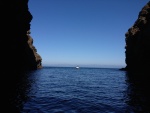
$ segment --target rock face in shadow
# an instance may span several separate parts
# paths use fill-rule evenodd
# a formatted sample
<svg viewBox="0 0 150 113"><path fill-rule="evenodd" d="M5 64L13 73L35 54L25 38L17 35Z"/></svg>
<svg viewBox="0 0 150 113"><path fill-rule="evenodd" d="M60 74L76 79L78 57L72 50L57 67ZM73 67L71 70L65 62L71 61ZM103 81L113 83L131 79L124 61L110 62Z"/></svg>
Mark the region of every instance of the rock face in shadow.
<svg viewBox="0 0 150 113"><path fill-rule="evenodd" d="M15 96L19 95L21 96L21 98L24 98L21 91L18 95L19 88L18 83L23 80L26 81L25 77L29 74L26 73L40 68L42 68L42 59L40 55L38 54L36 49L33 44L33 39L30 35L30 23L33 17L29 11L28 6L28 0L2 0L0 5L1 5L1 34L0 42L1 42L0 46L1 52L1 86L1 95L2 100L1 103L2 109L0 110L7 112L20 113L15 103ZM19 85L22 90L24 87Z"/></svg>
<svg viewBox="0 0 150 113"><path fill-rule="evenodd" d="M144 71L149 70L150 64L150 0L141 10L139 13L138 18L135 22L133 26L132 27L128 29L127 33L125 34L126 40L125 52L126 58L126 67L125 69L127 70L139 72L140 71Z"/></svg>
<svg viewBox="0 0 150 113"><path fill-rule="evenodd" d="M3 8L1 10L2 12L1 17L2 21L1 32L2 32L1 37L1 46L2 52L1 50L2 62L2 67L7 70L8 68L8 72L11 68L13 70L11 71L29 70L33 70L35 69L42 68L42 59L40 55L38 54L36 49L33 44L33 40L31 36L30 35L30 23L32 19L32 16L28 8L28 0L5 0L7 1L2 0L1 6L2 4Z"/></svg>
<svg viewBox="0 0 150 113"><path fill-rule="evenodd" d="M140 11L137 19L131 28L129 28L125 35L126 39L125 53L126 57L125 62L126 60L126 67L121 70L126 70L126 76L128 79L128 89L127 93L129 98L128 105L132 106L134 111L134 112L138 112L145 113L150 112L150 107L149 109L150 101L150 94L149 90L150 82L149 72L150 64L150 0Z"/></svg>

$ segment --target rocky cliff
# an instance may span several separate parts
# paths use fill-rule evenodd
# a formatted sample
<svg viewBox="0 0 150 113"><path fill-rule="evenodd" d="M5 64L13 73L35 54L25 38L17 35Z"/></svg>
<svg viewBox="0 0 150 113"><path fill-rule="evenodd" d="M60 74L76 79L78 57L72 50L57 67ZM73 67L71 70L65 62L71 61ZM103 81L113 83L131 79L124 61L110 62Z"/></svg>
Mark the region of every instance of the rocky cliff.
<svg viewBox="0 0 150 113"><path fill-rule="evenodd" d="M1 51L2 61L2 66L9 71L9 69L12 69L13 71L26 70L31 70L35 69L42 68L42 59L40 55L38 54L36 49L33 44L33 40L31 36L30 35L30 23L32 19L32 16L29 10L28 5L28 0L5 0L7 1L2 0L1 7L1 17L2 21L1 32Z"/></svg>
<svg viewBox="0 0 150 113"><path fill-rule="evenodd" d="M125 37L126 44L125 49L126 60L125 58L126 64L126 70L137 71L142 71L149 70L150 66L150 0L140 11L137 19L131 28L129 28L125 35L126 39Z"/></svg>

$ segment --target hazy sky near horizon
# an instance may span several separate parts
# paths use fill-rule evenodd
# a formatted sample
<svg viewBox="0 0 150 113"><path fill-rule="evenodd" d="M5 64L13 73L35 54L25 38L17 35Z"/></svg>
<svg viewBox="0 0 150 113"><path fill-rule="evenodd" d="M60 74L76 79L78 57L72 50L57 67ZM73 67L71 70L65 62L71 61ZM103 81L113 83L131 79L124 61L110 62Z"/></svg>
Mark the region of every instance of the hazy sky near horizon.
<svg viewBox="0 0 150 113"><path fill-rule="evenodd" d="M29 10L33 17L31 21L31 34L30 34L33 39L33 44L37 50L37 52L42 58L42 66L73 66L80 65L78 66L103 67L125 67L125 34L128 30L134 23L138 17L139 13L143 7L149 0L29 0L28 4Z"/></svg>

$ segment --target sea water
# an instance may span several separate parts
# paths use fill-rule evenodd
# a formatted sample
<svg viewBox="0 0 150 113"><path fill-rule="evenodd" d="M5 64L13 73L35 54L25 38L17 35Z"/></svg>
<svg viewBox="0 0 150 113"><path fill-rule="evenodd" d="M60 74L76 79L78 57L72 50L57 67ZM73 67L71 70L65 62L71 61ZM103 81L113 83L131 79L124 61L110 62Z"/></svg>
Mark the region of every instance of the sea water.
<svg viewBox="0 0 150 113"><path fill-rule="evenodd" d="M127 75L125 71L121 71L117 68L88 68L80 67L78 70L74 67L44 67L40 69L26 73L26 74L17 84L17 88L16 92L14 96L11 100L15 109L16 109L21 113L138 113L144 111L143 113L150 113L144 109L140 103L135 98L136 92L132 91L132 86L128 79Z"/></svg>

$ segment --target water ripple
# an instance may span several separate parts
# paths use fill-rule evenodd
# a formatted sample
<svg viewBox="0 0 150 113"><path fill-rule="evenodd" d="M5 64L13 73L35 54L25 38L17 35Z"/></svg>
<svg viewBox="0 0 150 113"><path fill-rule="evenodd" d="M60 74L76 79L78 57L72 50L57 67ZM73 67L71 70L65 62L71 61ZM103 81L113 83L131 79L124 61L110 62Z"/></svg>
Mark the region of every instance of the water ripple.
<svg viewBox="0 0 150 113"><path fill-rule="evenodd" d="M134 113L134 108L128 104L130 102L131 98L129 98L129 93L128 86L126 78L126 73L117 69L90 68L81 68L78 70L74 68L55 68L47 67L30 73L27 79L27 82L23 84L25 85L25 84L29 87L23 88L23 89L25 93L26 100L24 100L20 98L20 101L22 101L22 108L21 113ZM18 101L17 98L16 101Z"/></svg>

